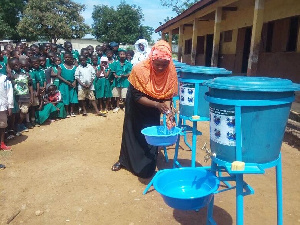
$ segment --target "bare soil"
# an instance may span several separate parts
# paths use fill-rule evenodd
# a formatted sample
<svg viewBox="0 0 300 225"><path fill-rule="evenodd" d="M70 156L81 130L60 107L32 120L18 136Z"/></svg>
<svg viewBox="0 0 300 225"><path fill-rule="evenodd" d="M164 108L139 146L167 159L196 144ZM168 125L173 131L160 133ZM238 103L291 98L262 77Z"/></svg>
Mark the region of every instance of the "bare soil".
<svg viewBox="0 0 300 225"><path fill-rule="evenodd" d="M206 208L202 208L199 212L174 210L166 205L160 195L152 187L146 195L141 194L150 180L139 179L126 170L115 172L111 171L111 166L118 158L120 147L124 112L120 111L115 114L110 112L107 118L100 117L90 114L86 117L78 116L38 127L9 142L13 148L13 152L0 152L0 163L5 164L7 168L0 171L0 224L6 224L9 218L15 217L9 224L51 225L70 224L74 225L113 224L129 225L144 224L182 224L187 225L198 224L205 224L206 214ZM254 224L261 225L276 224L276 179L275 168L266 170L265 175L245 175L245 181L255 189L255 194L244 197L244 224ZM300 181L299 177L300 167L300 154L299 150L283 143L282 147L283 169L283 196L284 224L300 224ZM235 195L235 189L215 195L214 218L218 224L225 225L236 224ZM204 163L204 153L201 148L205 142L209 143L209 123L202 122L197 125L204 134L197 139L197 165L209 165L210 162ZM168 153L170 160L167 164L164 159L163 150L159 154L157 169L171 168L174 151L174 147L168 147ZM179 161L184 166L190 165L191 153L181 139L181 149L179 153Z"/></svg>

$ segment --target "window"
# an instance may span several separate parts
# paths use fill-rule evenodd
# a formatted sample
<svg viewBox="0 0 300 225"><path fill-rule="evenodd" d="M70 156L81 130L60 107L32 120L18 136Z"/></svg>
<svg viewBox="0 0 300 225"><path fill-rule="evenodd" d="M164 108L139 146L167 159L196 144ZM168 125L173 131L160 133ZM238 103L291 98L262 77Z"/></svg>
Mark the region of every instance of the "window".
<svg viewBox="0 0 300 225"><path fill-rule="evenodd" d="M224 31L224 42L232 42L232 30L228 30L230 31Z"/></svg>
<svg viewBox="0 0 300 225"><path fill-rule="evenodd" d="M185 41L185 48L184 53L187 54L191 54L192 44L192 39L189 39Z"/></svg>
<svg viewBox="0 0 300 225"><path fill-rule="evenodd" d="M291 17L290 19L290 23L287 46L286 51L296 51L297 45L298 34L299 26L299 17Z"/></svg>

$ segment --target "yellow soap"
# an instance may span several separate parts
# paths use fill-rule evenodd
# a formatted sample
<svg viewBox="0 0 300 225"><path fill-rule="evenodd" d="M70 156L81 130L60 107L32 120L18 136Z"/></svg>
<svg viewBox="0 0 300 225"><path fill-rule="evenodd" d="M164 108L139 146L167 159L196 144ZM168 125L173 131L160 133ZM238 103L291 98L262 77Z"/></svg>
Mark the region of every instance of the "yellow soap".
<svg viewBox="0 0 300 225"><path fill-rule="evenodd" d="M235 161L233 162L232 162L231 166L231 170L234 171L241 171L245 170L245 163L240 161Z"/></svg>

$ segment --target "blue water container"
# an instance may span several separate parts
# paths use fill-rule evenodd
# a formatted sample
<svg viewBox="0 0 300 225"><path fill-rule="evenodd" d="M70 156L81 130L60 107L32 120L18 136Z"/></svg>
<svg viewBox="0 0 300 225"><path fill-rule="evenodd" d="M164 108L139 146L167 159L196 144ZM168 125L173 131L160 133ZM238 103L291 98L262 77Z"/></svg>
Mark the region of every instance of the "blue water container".
<svg viewBox="0 0 300 225"><path fill-rule="evenodd" d="M179 82L180 80L180 86L179 90L180 100L179 110L181 115L188 117L191 117L195 115L202 117L209 118L209 104L205 101L204 96L207 91L208 91L208 87L203 85L204 82L211 79L222 76L228 76L232 74L232 72L222 68L211 67L197 66L188 66L181 68L180 77Z"/></svg>
<svg viewBox="0 0 300 225"><path fill-rule="evenodd" d="M209 91L206 95L206 100L210 102L210 145L212 152L216 154L216 158L230 162L237 160L249 163L256 163L260 164L269 163L276 160L279 156L282 142L284 136L286 124L289 116L291 105L294 100L294 92L300 89L300 85L286 79L263 77L219 77L204 83L209 87Z"/></svg>

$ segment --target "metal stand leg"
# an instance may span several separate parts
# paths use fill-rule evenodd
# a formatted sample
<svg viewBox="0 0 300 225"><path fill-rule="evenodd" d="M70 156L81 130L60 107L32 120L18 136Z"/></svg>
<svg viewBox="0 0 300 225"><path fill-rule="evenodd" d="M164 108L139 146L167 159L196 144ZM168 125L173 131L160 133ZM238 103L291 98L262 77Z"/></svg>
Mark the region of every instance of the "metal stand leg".
<svg viewBox="0 0 300 225"><path fill-rule="evenodd" d="M197 122L194 121L193 124L193 130L192 145L192 159L191 166L193 167L197 166L195 165L196 159L196 146L197 142L196 144L197 140Z"/></svg>
<svg viewBox="0 0 300 225"><path fill-rule="evenodd" d="M283 195L282 186L282 165L281 154L280 154L277 166L276 167L276 182L277 200L277 224L279 225L283 225L283 204L282 199Z"/></svg>
<svg viewBox="0 0 300 225"><path fill-rule="evenodd" d="M169 162L167 150L165 146L163 147L164 149L165 161L168 163Z"/></svg>
<svg viewBox="0 0 300 225"><path fill-rule="evenodd" d="M237 174L236 177L236 217L237 225L242 225L243 223L243 189L243 175L241 174Z"/></svg>

